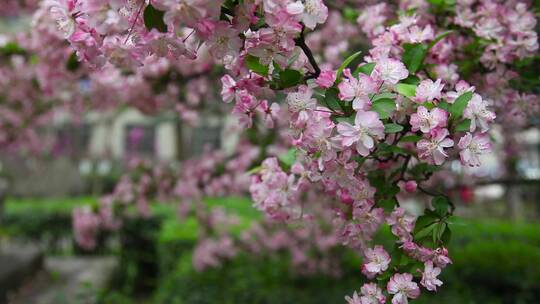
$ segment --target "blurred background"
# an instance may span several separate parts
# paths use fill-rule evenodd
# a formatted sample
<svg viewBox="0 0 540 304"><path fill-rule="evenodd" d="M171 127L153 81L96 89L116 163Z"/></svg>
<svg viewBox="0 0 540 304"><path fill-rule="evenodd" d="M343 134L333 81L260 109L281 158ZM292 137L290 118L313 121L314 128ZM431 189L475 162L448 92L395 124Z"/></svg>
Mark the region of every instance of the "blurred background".
<svg viewBox="0 0 540 304"><path fill-rule="evenodd" d="M237 138L230 134L227 119L210 112L200 117L198 124L187 124L179 120L174 112L148 116L134 108L123 108L118 111L103 113L86 113L79 121L57 118L47 123L42 131L47 134L51 148L49 153L37 155L0 150L0 303L330 303L342 303L344 295L358 289L363 281L357 257L342 246L339 250L339 272L303 272L293 267L295 256L289 250L274 250L271 255L255 257L247 251L234 253L234 257L201 271L193 260L193 250L206 250L196 245L204 233L198 222L189 217L180 219L178 206L156 198L148 202L144 215L129 215L117 229L98 232L94 246L81 247L75 240L73 217L76 211L102 204L103 198L115 191L123 176L133 176L133 158L148 165L176 168L183 162L215 149L227 150L236 145ZM540 132L534 124L509 141L499 141L495 153L484 159L484 166L475 172L462 172L459 163L449 165L458 179L446 182L447 190L458 202L457 213L459 217L452 225L452 240L449 249L453 264L441 275L445 285L436 296L424 297L414 303L540 303ZM245 231L261 220L263 216L251 207L250 196L235 194L201 198L210 208L222 206L235 215L236 228L232 236L245 237ZM0 34L15 34L29 28L30 18L19 15L0 18ZM413 213L421 213L425 202L413 197L407 200L407 209ZM385 227L377 236L380 242L390 244L390 232ZM504 130L496 129L493 136L502 136ZM220 87L211 87L216 97ZM468 179L469 174L480 178Z"/></svg>

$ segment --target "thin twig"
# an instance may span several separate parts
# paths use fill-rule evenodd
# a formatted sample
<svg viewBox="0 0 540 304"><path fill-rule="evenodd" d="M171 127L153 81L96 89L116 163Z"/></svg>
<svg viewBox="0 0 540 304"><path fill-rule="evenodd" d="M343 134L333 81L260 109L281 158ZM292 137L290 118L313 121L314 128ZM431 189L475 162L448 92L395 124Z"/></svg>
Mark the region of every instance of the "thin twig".
<svg viewBox="0 0 540 304"><path fill-rule="evenodd" d="M303 24L302 30L299 37L295 39L295 44L301 48L308 59L309 62L315 71L314 73L310 73L306 75L305 80L311 79L319 77L321 70L317 63L311 50L307 45L305 41L304 31L305 27Z"/></svg>

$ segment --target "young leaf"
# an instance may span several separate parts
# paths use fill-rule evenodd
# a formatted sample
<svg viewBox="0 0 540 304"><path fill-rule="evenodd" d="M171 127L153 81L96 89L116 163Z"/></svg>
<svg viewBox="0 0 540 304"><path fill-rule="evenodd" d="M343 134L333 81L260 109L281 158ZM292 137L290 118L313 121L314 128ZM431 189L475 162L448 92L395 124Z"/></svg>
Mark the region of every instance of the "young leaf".
<svg viewBox="0 0 540 304"><path fill-rule="evenodd" d="M428 226L434 223L436 219L435 217L428 215L423 215L419 217L418 217L415 223L415 226L413 234L417 234L419 231Z"/></svg>
<svg viewBox="0 0 540 304"><path fill-rule="evenodd" d="M371 75L372 72L376 64L372 62L373 63L367 63L360 66L354 71L353 75L357 75L360 73L366 74L367 75Z"/></svg>
<svg viewBox="0 0 540 304"><path fill-rule="evenodd" d="M396 91L400 94L407 97L411 98L415 96L416 94L416 90L417 86L415 85L402 83L398 83L396 86Z"/></svg>
<svg viewBox="0 0 540 304"><path fill-rule="evenodd" d="M404 53L402 59L404 63L407 67L410 73L414 74L420 69L426 56L428 50L427 46L422 44L417 43L415 44L404 44Z"/></svg>
<svg viewBox="0 0 540 304"><path fill-rule="evenodd" d="M302 75L299 71L291 69L286 69L286 70L279 72L280 79L280 83L283 89L284 88L288 88L297 85L302 79Z"/></svg>
<svg viewBox="0 0 540 304"><path fill-rule="evenodd" d="M432 199L432 205L434 208L436 213L441 217L443 217L447 215L450 204L447 198L443 196L437 196Z"/></svg>
<svg viewBox="0 0 540 304"><path fill-rule="evenodd" d="M393 99L383 98L384 99L379 99L373 102L372 105L372 110L378 113L380 119L384 119L389 118L396 109L396 104L394 100Z"/></svg>
<svg viewBox="0 0 540 304"><path fill-rule="evenodd" d="M279 155L278 157L281 163L287 167L288 168L289 168L293 165L296 160L296 149L289 149L287 152L287 153Z"/></svg>
<svg viewBox="0 0 540 304"><path fill-rule="evenodd" d="M375 95L371 98L372 102L374 102L381 99L393 99L397 96L395 94L387 92L383 93L382 93Z"/></svg>
<svg viewBox="0 0 540 304"><path fill-rule="evenodd" d="M428 225L421 229L416 233L414 235L414 239L418 241L423 239L431 235L436 227L438 226L433 223L429 225Z"/></svg>
<svg viewBox="0 0 540 304"><path fill-rule="evenodd" d="M165 12L162 11L155 8L150 4L149 4L144 11L143 15L144 19L144 23L146 27L149 31L153 29L154 28L156 29L160 32L167 32L167 25L164 23L163 18Z"/></svg>
<svg viewBox="0 0 540 304"><path fill-rule="evenodd" d="M450 107L449 111L451 115L454 119L459 119L463 113L469 102L471 100L473 96L473 92L466 92L457 98L453 104Z"/></svg>
<svg viewBox="0 0 540 304"><path fill-rule="evenodd" d="M259 58L256 57L251 55L247 55L244 62L247 67L252 71L258 74L263 76L267 76L268 74L268 66L266 66L260 63Z"/></svg>
<svg viewBox="0 0 540 304"><path fill-rule="evenodd" d="M66 63L66 68L67 70L72 72L77 70L80 66L77 56L75 52L73 52L68 59L68 60Z"/></svg>
<svg viewBox="0 0 540 304"><path fill-rule="evenodd" d="M400 139L399 142L418 142L422 137L418 135L407 135L409 136L405 136Z"/></svg>
<svg viewBox="0 0 540 304"><path fill-rule="evenodd" d="M384 125L384 129L385 133L396 133L401 131L405 128L404 127L398 124L393 123L389 123Z"/></svg>
<svg viewBox="0 0 540 304"><path fill-rule="evenodd" d="M335 88L331 88L326 91L324 101L327 107L333 111L337 111L341 109L340 102L340 100L338 96L339 92L339 90Z"/></svg>
<svg viewBox="0 0 540 304"><path fill-rule="evenodd" d="M353 60L355 60L361 53L361 51L358 51L347 58L342 64L338 70L336 75L336 79L340 79L341 76L343 72L343 70L349 66Z"/></svg>
<svg viewBox="0 0 540 304"><path fill-rule="evenodd" d="M462 121L457 125L455 130L459 132L466 132L470 130L471 119L466 119Z"/></svg>
<svg viewBox="0 0 540 304"><path fill-rule="evenodd" d="M446 224L446 228L444 232L440 238L440 240L444 243L442 244L448 245L451 239L451 231L449 226L447 225Z"/></svg>

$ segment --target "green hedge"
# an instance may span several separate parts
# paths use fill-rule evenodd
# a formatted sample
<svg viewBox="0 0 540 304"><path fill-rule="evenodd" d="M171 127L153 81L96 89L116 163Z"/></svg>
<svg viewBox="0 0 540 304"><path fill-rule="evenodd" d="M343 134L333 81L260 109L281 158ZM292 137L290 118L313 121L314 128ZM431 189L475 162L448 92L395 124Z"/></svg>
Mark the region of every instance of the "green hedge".
<svg viewBox="0 0 540 304"><path fill-rule="evenodd" d="M462 221L453 225L454 239L450 245L451 257L455 263L449 266L442 275L444 285L437 294L427 292L418 300L412 303L496 303L540 303L540 225L484 221L472 222ZM349 265L347 273L340 280L324 277L302 278L294 276L288 269L288 260L286 256L275 257L275 259L262 261L245 256L241 256L218 269L197 273L191 267L190 253L185 251L177 261L175 266L168 264L168 269L174 269L168 276L162 277L156 297L155 303L183 303L187 304L220 303L343 303L343 296L360 287L363 279L359 269L358 261L343 261ZM378 237L383 239L388 237L388 232L384 229Z"/></svg>
<svg viewBox="0 0 540 304"><path fill-rule="evenodd" d="M275 256L272 260L259 260L245 255L227 263L221 268L198 273L191 267L191 252L198 236L198 224L193 218L178 222L173 206L160 204L153 206L156 216L150 219L136 219L128 221L119 237L120 245L121 269L117 280L120 293L105 293L102 298L105 303L130 303L129 295L156 287L155 297L150 303L322 303L343 303L343 296L359 288L363 279L359 267L359 261L352 258L343 261L348 271L340 280L324 277L302 278L294 275L288 268L288 256ZM445 270L442 277L445 284L439 293L422 297L413 303L540 303L540 225L482 220L469 221L463 220L452 225L453 239L449 249L454 263ZM96 198L83 198L64 200L9 200L6 205L1 231L14 236L47 241L71 237L71 209L82 204L96 204ZM260 214L252 208L249 200L235 198L207 199L209 207L222 206L238 214L241 223L234 229L236 234L250 225ZM377 241L390 246L392 241L386 227L379 233Z"/></svg>

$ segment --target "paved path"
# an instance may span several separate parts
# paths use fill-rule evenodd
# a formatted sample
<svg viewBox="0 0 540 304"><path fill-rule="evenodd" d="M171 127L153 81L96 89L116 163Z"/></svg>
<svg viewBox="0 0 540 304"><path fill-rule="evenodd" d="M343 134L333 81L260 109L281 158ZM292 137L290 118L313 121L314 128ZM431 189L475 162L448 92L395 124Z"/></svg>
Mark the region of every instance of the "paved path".
<svg viewBox="0 0 540 304"><path fill-rule="evenodd" d="M95 297L96 291L107 287L117 265L117 260L113 257L46 257L44 264L44 269L38 273L24 284L15 296L10 299L9 303L15 304L90 304L95 302Z"/></svg>

